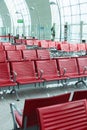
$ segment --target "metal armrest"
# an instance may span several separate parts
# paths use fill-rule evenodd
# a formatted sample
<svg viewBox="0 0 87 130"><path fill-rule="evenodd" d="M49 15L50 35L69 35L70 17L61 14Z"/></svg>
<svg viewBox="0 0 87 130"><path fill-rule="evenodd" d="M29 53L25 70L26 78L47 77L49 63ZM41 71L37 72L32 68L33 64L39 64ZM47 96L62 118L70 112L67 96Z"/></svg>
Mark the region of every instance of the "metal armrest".
<svg viewBox="0 0 87 130"><path fill-rule="evenodd" d="M87 66L84 66L83 73L84 75L85 71L87 71Z"/></svg>
<svg viewBox="0 0 87 130"><path fill-rule="evenodd" d="M42 76L44 72L43 70L40 70L40 79L42 79Z"/></svg>
<svg viewBox="0 0 87 130"><path fill-rule="evenodd" d="M64 76L67 70L68 69L64 68L63 75Z"/></svg>
<svg viewBox="0 0 87 130"><path fill-rule="evenodd" d="M13 72L13 81L16 82L17 73L14 71Z"/></svg>
<svg viewBox="0 0 87 130"><path fill-rule="evenodd" d="M18 109L14 103L10 103L10 107L12 115L14 127L14 130L17 129L17 123L15 117L14 111L16 110L20 116L22 116L22 112Z"/></svg>

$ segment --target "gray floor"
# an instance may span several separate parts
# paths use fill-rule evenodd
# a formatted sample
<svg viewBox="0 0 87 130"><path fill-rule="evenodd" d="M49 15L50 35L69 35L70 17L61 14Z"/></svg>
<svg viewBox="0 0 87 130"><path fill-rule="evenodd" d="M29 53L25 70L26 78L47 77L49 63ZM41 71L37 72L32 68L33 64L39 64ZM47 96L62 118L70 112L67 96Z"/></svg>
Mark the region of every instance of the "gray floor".
<svg viewBox="0 0 87 130"><path fill-rule="evenodd" d="M21 109L23 108L25 99L30 98L37 98L51 96L58 95L64 93L75 91L75 90L86 89L85 87L81 86L77 88L76 88L72 86L73 87L67 87L59 88L61 87L46 88L42 88L38 87L40 88L36 88L32 87L34 88L29 88L23 89L18 92L19 94L20 100L18 103L16 100L15 94L6 94L4 97L4 99L1 98L0 101L0 130L12 130L13 128L13 124L11 115L10 110L10 106L9 104L13 102Z"/></svg>

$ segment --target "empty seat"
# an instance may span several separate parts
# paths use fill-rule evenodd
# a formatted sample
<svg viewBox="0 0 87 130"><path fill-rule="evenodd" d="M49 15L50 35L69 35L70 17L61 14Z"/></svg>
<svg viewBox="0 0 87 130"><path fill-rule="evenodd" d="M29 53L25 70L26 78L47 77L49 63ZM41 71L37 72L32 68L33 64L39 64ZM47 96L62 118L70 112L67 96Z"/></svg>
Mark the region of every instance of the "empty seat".
<svg viewBox="0 0 87 130"><path fill-rule="evenodd" d="M45 48L49 48L49 45L47 41L45 40L40 40L40 47Z"/></svg>
<svg viewBox="0 0 87 130"><path fill-rule="evenodd" d="M23 59L26 60L36 60L37 59L36 50L24 50L22 51L23 53Z"/></svg>
<svg viewBox="0 0 87 130"><path fill-rule="evenodd" d="M65 44L58 44L58 45L59 50L66 51L64 52L69 52L69 44L67 43Z"/></svg>
<svg viewBox="0 0 87 130"><path fill-rule="evenodd" d="M15 45L6 45L4 46L5 50L15 50Z"/></svg>
<svg viewBox="0 0 87 130"><path fill-rule="evenodd" d="M71 52L77 52L77 44L69 44L70 53Z"/></svg>
<svg viewBox="0 0 87 130"><path fill-rule="evenodd" d="M25 84L30 84L34 83L43 82L43 80L41 80L37 77L36 76L34 65L34 62L32 61L25 61L23 62L13 62L11 63L12 71L15 75L16 79L15 79L19 85L22 84L20 85Z"/></svg>
<svg viewBox="0 0 87 130"><path fill-rule="evenodd" d="M56 47L56 43L53 41L52 41L47 42L49 43L49 48L55 48Z"/></svg>
<svg viewBox="0 0 87 130"><path fill-rule="evenodd" d="M36 63L38 74L41 78L47 81L52 81L61 79L63 78L59 76L56 63L56 60L45 60L41 61L36 61Z"/></svg>
<svg viewBox="0 0 87 130"><path fill-rule="evenodd" d="M17 50L13 51L7 51L7 57L8 61L21 61L22 59L22 54L20 50Z"/></svg>
<svg viewBox="0 0 87 130"><path fill-rule="evenodd" d="M50 59L50 54L49 50L45 49L39 49L41 50L37 49L37 55L38 59Z"/></svg>
<svg viewBox="0 0 87 130"><path fill-rule="evenodd" d="M66 93L68 94L63 94L51 97L36 98L34 99L26 99L25 101L23 110L19 112L18 110L17 112L17 108L15 112L15 106L12 104L10 104L11 110L13 116L11 117L14 117L14 130L16 127L16 130L18 126L20 128L25 128L23 127L27 128L33 126L37 126L38 123L37 118L36 108L41 107L48 106L56 104L58 104L62 103L67 102L69 101L70 93ZM26 125L25 123L26 121Z"/></svg>
<svg viewBox="0 0 87 130"><path fill-rule="evenodd" d="M15 80L11 79L10 69L9 64L10 63L5 63L7 62L3 63L0 63L0 88L5 87L18 85L13 81Z"/></svg>
<svg viewBox="0 0 87 130"><path fill-rule="evenodd" d="M79 77L78 70L78 68L76 58L60 58L56 60L58 61L57 62L59 67L60 75L62 76L66 76L70 78L74 78Z"/></svg>
<svg viewBox="0 0 87 130"><path fill-rule="evenodd" d="M11 45L11 43L9 42L2 42L2 45Z"/></svg>
<svg viewBox="0 0 87 130"><path fill-rule="evenodd" d="M80 101L75 101L61 104L57 105L50 106L39 108L37 108L37 115L38 113L37 117L39 117L38 120L38 125L40 128L40 130L86 130L87 128L87 101L85 100L78 100Z"/></svg>
<svg viewBox="0 0 87 130"><path fill-rule="evenodd" d="M77 44L78 51L86 51L86 45L84 43L81 43Z"/></svg>
<svg viewBox="0 0 87 130"><path fill-rule="evenodd" d="M87 99L87 90L81 90L77 91L74 91L72 97L71 101L79 100L83 99Z"/></svg>
<svg viewBox="0 0 87 130"><path fill-rule="evenodd" d="M26 45L16 45L16 50L26 50Z"/></svg>
<svg viewBox="0 0 87 130"><path fill-rule="evenodd" d="M32 45L34 44L32 39L30 40L27 39L26 41L26 45L34 46Z"/></svg>
<svg viewBox="0 0 87 130"><path fill-rule="evenodd" d="M6 52L4 51L0 51L0 62L6 62Z"/></svg>
<svg viewBox="0 0 87 130"><path fill-rule="evenodd" d="M4 50L4 49L3 45L0 45L0 51Z"/></svg>

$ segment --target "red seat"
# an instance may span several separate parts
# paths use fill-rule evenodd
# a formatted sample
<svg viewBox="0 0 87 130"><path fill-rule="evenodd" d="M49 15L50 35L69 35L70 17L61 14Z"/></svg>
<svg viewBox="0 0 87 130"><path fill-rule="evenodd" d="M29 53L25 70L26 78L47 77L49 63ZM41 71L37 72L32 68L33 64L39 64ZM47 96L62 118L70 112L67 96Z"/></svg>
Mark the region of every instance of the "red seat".
<svg viewBox="0 0 87 130"><path fill-rule="evenodd" d="M15 45L6 45L4 46L5 50L15 50Z"/></svg>
<svg viewBox="0 0 87 130"><path fill-rule="evenodd" d="M85 100L78 100L80 101L75 101L61 104L57 105L48 106L46 107L38 108L37 111L38 116L36 117L40 117L38 119L38 125L40 128L40 130L86 130L87 128L87 101Z"/></svg>
<svg viewBox="0 0 87 130"><path fill-rule="evenodd" d="M44 60L42 61L36 61L37 71L38 71L38 75L42 77L41 78L47 81L50 81L59 80L63 78L59 76L56 63L56 60Z"/></svg>
<svg viewBox="0 0 87 130"><path fill-rule="evenodd" d="M23 59L26 60L36 60L37 59L36 50L24 50L22 51L23 53Z"/></svg>
<svg viewBox="0 0 87 130"><path fill-rule="evenodd" d="M0 45L0 51L4 50L4 49L3 45Z"/></svg>
<svg viewBox="0 0 87 130"><path fill-rule="evenodd" d="M18 85L12 80L14 79L11 79L10 69L9 64L10 63L0 63L0 89L2 87L13 86Z"/></svg>
<svg viewBox="0 0 87 130"><path fill-rule="evenodd" d="M83 99L87 99L87 90L81 90L77 91L74 91L72 97L71 101L79 100Z"/></svg>
<svg viewBox="0 0 87 130"><path fill-rule="evenodd" d="M47 41L45 40L40 40L40 47L45 48L49 48L49 45Z"/></svg>
<svg viewBox="0 0 87 130"><path fill-rule="evenodd" d="M14 120L14 127L20 126L18 127L23 128L24 128L25 121L26 123L25 129L26 128L32 126L38 125L37 124L37 117L36 108L41 107L48 106L61 103L67 102L69 101L70 93L66 93L68 94L63 94L51 97L40 98L32 99L26 99L25 102L24 106L23 111L20 112L23 114L20 114L17 110L17 108L15 112L14 107L13 108L11 103L10 107L11 106L12 115L13 114L16 120Z"/></svg>
<svg viewBox="0 0 87 130"><path fill-rule="evenodd" d="M56 47L56 43L53 41L52 41L47 42L49 43L49 48L55 48Z"/></svg>
<svg viewBox="0 0 87 130"><path fill-rule="evenodd" d="M69 44L70 53L71 52L77 52L77 44Z"/></svg>
<svg viewBox="0 0 87 130"><path fill-rule="evenodd" d="M67 43L65 44L59 44L58 47L60 50L67 52L69 52L69 44Z"/></svg>
<svg viewBox="0 0 87 130"><path fill-rule="evenodd" d="M38 48L37 53L38 60L39 59L50 59L50 54L49 50L45 49L41 49L39 50Z"/></svg>
<svg viewBox="0 0 87 130"><path fill-rule="evenodd" d="M26 50L26 45L16 45L16 50Z"/></svg>
<svg viewBox="0 0 87 130"><path fill-rule="evenodd" d="M22 61L23 59L22 58L22 54L20 50L16 50L14 51L7 51L7 57L8 61Z"/></svg>
<svg viewBox="0 0 87 130"><path fill-rule="evenodd" d="M43 80L41 80L37 77L36 76L34 65L34 62L32 61L25 61L23 62L13 62L11 63L12 69L13 72L16 73L16 80L19 85L22 84L20 85L25 84L29 84L34 83L43 82Z"/></svg>
<svg viewBox="0 0 87 130"><path fill-rule="evenodd" d="M84 43L81 43L77 44L78 51L86 51L86 45Z"/></svg>
<svg viewBox="0 0 87 130"><path fill-rule="evenodd" d="M87 74L87 57L85 56L83 57L78 57L77 59L79 70L80 75L85 76L86 78Z"/></svg>
<svg viewBox="0 0 87 130"><path fill-rule="evenodd" d="M6 52L4 51L0 51L0 62L6 62Z"/></svg>
<svg viewBox="0 0 87 130"><path fill-rule="evenodd" d="M2 42L2 45L11 45L11 43L9 42Z"/></svg>
<svg viewBox="0 0 87 130"><path fill-rule="evenodd" d="M32 45L34 44L32 39L30 40L27 39L26 41L26 45L34 46Z"/></svg>
<svg viewBox="0 0 87 130"><path fill-rule="evenodd" d="M71 78L75 78L80 77L80 76L78 72L78 67L77 63L76 58L59 58L61 59L57 59L57 61L59 68L60 74L61 76L65 76Z"/></svg>

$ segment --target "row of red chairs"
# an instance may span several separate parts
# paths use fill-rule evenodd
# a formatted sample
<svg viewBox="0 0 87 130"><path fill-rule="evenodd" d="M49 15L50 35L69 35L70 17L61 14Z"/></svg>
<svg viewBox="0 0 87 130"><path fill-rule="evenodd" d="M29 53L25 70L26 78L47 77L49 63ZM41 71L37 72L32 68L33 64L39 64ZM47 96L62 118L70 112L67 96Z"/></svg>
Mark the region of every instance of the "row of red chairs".
<svg viewBox="0 0 87 130"><path fill-rule="evenodd" d="M86 81L85 77L86 79L87 75L87 57L80 57L76 58L62 58L55 60L37 60L36 62L32 61L28 61L12 62L11 62L10 66L8 62L2 63L0 63L0 88L9 86L13 86L17 85L17 86L25 84L30 84L34 83L36 86L36 83L41 83L42 81L43 85L48 82L51 81L61 81L62 85L63 84L65 83L62 83L63 80L66 81L70 82L71 79L79 79L76 83L75 85L78 85L79 82L81 82L87 87L85 80ZM67 82L66 82L66 86L68 86Z"/></svg>
<svg viewBox="0 0 87 130"><path fill-rule="evenodd" d="M0 45L0 51L3 50L26 50L27 48L27 46L25 45Z"/></svg>
<svg viewBox="0 0 87 130"><path fill-rule="evenodd" d="M0 62L13 61L18 61L29 60L33 60L46 59L50 59L50 55L49 50L45 49L40 49L42 50L38 49L37 50L33 49L35 50L24 50L20 51L22 50L8 51L0 51Z"/></svg>
<svg viewBox="0 0 87 130"><path fill-rule="evenodd" d="M58 45L57 49L60 50L67 52L74 52L83 51L87 51L87 44L83 43L75 44L65 43L67 44L58 44Z"/></svg>
<svg viewBox="0 0 87 130"><path fill-rule="evenodd" d="M80 130L85 129L83 130L87 129L87 103L86 105L87 101L83 99L87 99L87 90L83 90L81 91L77 91L73 92L73 96L71 100L71 102L69 102L71 97L72 93L63 94L51 97L47 97L31 99L26 99L24 105L23 109L21 110L18 108L17 108L15 104L11 103L10 106L13 119L14 129L20 128L22 129L26 128L33 129L41 129L45 130L53 128L53 130L57 129L59 130L64 129L66 128L67 130L76 129ZM50 112L48 108L48 107L45 106L48 106L52 108ZM50 123L48 126L47 124L45 129L45 123ZM53 124L56 123L55 126L55 128ZM53 113L53 116L48 114L52 114ZM54 105L58 106L56 107L56 109ZM56 113L53 112L58 112L57 113L57 116ZM38 108L38 112L37 114L37 110ZM59 127L59 128L56 127L60 126ZM42 108L45 107L47 108ZM42 113L43 110L43 115ZM59 112L62 111L61 113ZM45 111L45 116L44 114ZM59 122L62 121L61 123ZM43 117L44 115L44 119ZM44 120L44 124L43 122ZM52 123L52 127L51 125ZM82 99L84 100L81 100ZM76 101L77 100L79 101Z"/></svg>

